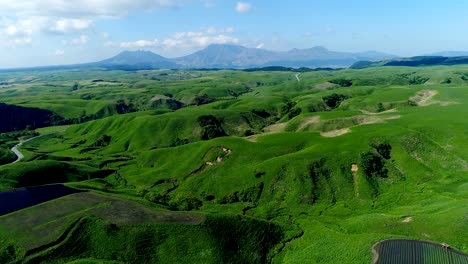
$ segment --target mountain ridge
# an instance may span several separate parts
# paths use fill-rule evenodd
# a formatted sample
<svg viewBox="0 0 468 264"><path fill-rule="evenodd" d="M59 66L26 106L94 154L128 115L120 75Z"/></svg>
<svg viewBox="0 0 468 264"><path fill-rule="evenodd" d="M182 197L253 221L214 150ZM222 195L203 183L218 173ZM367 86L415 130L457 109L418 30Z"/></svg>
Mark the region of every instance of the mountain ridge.
<svg viewBox="0 0 468 264"><path fill-rule="evenodd" d="M36 70L45 70L95 68L99 68L123 70L178 69L228 68L233 69L241 69L277 66L299 68L303 67L314 68L346 68L358 61L363 60L376 60L394 58L398 56L374 51L360 52L356 53L332 51L324 47L316 46L311 48L301 49L294 48L287 51L275 51L257 48L251 48L239 45L231 44L211 44L204 48L193 53L184 56L173 58L168 58L147 50L123 51L110 58L95 62L79 64L34 67L17 69L1 69L2 71L35 69Z"/></svg>

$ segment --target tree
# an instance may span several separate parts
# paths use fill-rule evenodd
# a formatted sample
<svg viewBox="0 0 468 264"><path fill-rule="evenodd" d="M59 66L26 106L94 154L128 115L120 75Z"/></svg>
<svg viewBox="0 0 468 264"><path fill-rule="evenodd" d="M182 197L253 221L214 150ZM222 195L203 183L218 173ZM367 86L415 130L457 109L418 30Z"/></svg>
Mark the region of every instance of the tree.
<svg viewBox="0 0 468 264"><path fill-rule="evenodd" d="M76 82L72 85L71 90L74 91L78 90L80 86L78 86L80 85Z"/></svg>
<svg viewBox="0 0 468 264"><path fill-rule="evenodd" d="M367 151L369 152L362 153L361 156L361 166L365 174L369 177L374 176L387 177L388 170L384 168L385 163L381 156L378 155L371 151Z"/></svg>
<svg viewBox="0 0 468 264"><path fill-rule="evenodd" d="M390 144L386 143L383 143L376 146L375 147L376 151L384 158L388 160L391 158L391 152L392 148Z"/></svg>
<svg viewBox="0 0 468 264"><path fill-rule="evenodd" d="M338 107L341 102L348 98L347 96L339 94L334 93L330 95L328 95L323 97L323 101L325 102L327 106L333 109L334 108Z"/></svg>
<svg viewBox="0 0 468 264"><path fill-rule="evenodd" d="M380 101L377 106L377 112L381 112L385 111L385 109L382 103Z"/></svg>

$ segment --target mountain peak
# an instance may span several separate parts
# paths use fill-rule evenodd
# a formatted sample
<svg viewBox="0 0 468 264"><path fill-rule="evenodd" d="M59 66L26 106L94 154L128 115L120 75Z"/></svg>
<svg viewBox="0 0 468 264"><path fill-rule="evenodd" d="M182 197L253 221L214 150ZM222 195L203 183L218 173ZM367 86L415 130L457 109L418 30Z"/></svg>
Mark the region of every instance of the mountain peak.
<svg viewBox="0 0 468 264"><path fill-rule="evenodd" d="M127 66L131 69L189 68L244 68L274 66L297 67L347 67L359 60L366 59L380 59L387 56L377 53L360 53L338 52L329 50L321 45L306 49L292 49L289 51L279 52L256 48L245 47L237 44L229 43L225 44L211 44L201 50L189 55L177 58L169 59L147 50L124 51L109 59L93 64L107 67L116 66L122 67Z"/></svg>

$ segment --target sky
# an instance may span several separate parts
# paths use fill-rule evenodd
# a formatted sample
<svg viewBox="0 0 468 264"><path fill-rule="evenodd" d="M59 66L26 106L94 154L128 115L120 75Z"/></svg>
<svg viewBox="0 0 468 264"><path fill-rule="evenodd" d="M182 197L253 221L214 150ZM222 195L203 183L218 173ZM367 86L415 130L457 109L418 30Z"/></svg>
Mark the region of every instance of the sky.
<svg viewBox="0 0 468 264"><path fill-rule="evenodd" d="M90 62L109 58L124 50L149 50L170 58L186 55L215 43L227 43L272 50L284 50L322 46L335 51L356 52L374 50L402 56L411 56L449 50L468 50L468 1L462 0L439 1L434 0L288 0L102 0L0 0L0 68L27 67L49 65L58 65Z"/></svg>

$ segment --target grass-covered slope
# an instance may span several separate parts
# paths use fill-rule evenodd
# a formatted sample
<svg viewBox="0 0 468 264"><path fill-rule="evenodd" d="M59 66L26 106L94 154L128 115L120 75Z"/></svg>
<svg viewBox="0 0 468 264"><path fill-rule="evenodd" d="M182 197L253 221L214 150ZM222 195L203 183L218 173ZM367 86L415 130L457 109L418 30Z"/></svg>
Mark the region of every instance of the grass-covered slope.
<svg viewBox="0 0 468 264"><path fill-rule="evenodd" d="M84 87L73 92L89 95L86 100L114 102L122 111L68 127L66 131L38 138L24 145L25 161L0 168L0 187L6 189L30 183L46 183L58 181L73 181L69 185L77 188L109 193L127 199L133 199L163 210L200 212L207 215L207 221L220 213L227 214L234 225L237 214L288 227L282 229L281 242L275 247L260 248L249 244L245 258L238 257L240 262L247 259L277 263L369 263L372 257L371 246L382 239L407 238L445 242L464 252L468 251L466 208L468 193L468 153L465 147L467 138L467 95L468 66L425 68L385 67L353 70L302 72L298 81L294 72L185 71L100 72L99 79L89 71L78 76L74 72L55 73L54 82L65 84L82 83ZM97 231L97 237L85 230L107 230L101 221L112 212L108 211L94 218L83 218L83 240L64 240L57 245L45 247L37 256L46 256L49 261L70 261L76 258L91 259L112 259L108 253L91 254L93 246L81 248L66 256L60 256L54 247L72 248L67 243L89 241L113 240L134 232L168 235L160 242L182 250L188 258L201 256L187 252L200 248L186 239L176 239L174 234L179 227L162 232L160 227L124 226L116 234ZM214 238L219 232L205 223L195 227L180 227L181 232L194 228L209 262L223 261L226 255L232 254ZM158 244L153 245L149 262L156 262L157 256L167 256ZM20 101L21 96L6 97L5 101ZM12 87L3 89L5 94L17 92ZM136 251L131 246L125 256ZM69 91L62 90L66 99ZM115 241L118 250L122 245Z"/></svg>
<svg viewBox="0 0 468 264"><path fill-rule="evenodd" d="M273 256L269 253L283 237L283 229L275 224L250 218L224 215L208 216L186 213L177 213L152 210L134 202L92 194L81 193L51 201L1 217L0 222L5 229L0 229L0 234L9 239L0 241L0 260L4 263L16 260L22 263L66 263L80 260L101 263L107 261L118 263L264 263ZM30 218L38 213L42 212L38 218ZM24 225L21 229L17 224Z"/></svg>

